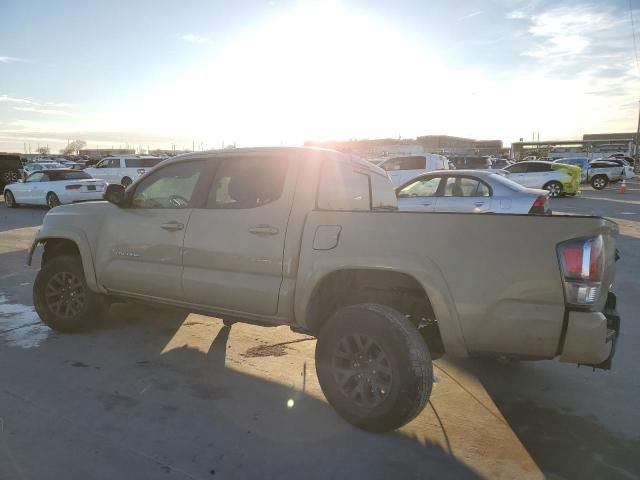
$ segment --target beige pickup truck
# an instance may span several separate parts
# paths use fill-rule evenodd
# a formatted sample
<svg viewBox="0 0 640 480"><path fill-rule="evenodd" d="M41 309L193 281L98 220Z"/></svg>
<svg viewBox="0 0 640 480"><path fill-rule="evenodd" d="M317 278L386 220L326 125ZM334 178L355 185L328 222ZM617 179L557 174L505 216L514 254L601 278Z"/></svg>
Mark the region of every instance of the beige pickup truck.
<svg viewBox="0 0 640 480"><path fill-rule="evenodd" d="M427 403L433 384L432 359L445 354L455 356L503 356L522 359L551 359L609 369L620 324L611 287L614 274L616 224L600 217L397 212L394 189L384 170L353 157L328 150L300 148L258 148L195 153L166 160L126 189L119 185L109 185L105 201L56 207L48 213L34 241L29 261L37 244L45 244L41 267L34 285L34 304L42 320L57 331L72 332L88 328L113 302L128 299L167 304L222 318L227 324L237 321L266 325L284 325L317 337L316 370L325 396L342 417L357 426L371 431L393 430L413 419Z"/></svg>

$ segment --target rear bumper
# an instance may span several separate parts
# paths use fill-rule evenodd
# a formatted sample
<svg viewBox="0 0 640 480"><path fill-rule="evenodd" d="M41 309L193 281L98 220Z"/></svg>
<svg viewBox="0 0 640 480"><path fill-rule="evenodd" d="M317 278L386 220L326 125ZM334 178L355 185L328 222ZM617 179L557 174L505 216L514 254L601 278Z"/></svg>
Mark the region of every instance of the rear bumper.
<svg viewBox="0 0 640 480"><path fill-rule="evenodd" d="M569 312L566 334L560 358L561 362L575 363L610 370L615 352L615 347L620 330L620 318L616 310L616 295L610 292L603 312L583 312L575 311Z"/></svg>

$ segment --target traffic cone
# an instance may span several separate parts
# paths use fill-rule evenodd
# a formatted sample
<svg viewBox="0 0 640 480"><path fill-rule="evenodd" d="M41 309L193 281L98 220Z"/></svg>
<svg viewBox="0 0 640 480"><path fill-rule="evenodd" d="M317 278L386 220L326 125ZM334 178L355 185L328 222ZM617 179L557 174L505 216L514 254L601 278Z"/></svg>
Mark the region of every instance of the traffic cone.
<svg viewBox="0 0 640 480"><path fill-rule="evenodd" d="M619 188L619 192L618 193L622 194L626 193L626 179L623 179L621 183Z"/></svg>

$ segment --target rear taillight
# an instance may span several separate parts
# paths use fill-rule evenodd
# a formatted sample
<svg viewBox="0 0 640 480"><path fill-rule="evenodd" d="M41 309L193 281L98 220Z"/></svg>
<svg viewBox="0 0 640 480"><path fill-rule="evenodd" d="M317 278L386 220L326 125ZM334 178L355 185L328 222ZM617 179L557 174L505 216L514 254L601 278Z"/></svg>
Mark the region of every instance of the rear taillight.
<svg viewBox="0 0 640 480"><path fill-rule="evenodd" d="M567 301L570 305L587 306L594 304L599 297L604 266L603 241L601 235L591 239L573 240L558 245L558 252Z"/></svg>
<svg viewBox="0 0 640 480"><path fill-rule="evenodd" d="M536 199L532 205L529 212L531 214L544 214L549 212L548 195L539 195Z"/></svg>
<svg viewBox="0 0 640 480"><path fill-rule="evenodd" d="M66 185L65 188L65 190L79 190L81 187L81 185Z"/></svg>

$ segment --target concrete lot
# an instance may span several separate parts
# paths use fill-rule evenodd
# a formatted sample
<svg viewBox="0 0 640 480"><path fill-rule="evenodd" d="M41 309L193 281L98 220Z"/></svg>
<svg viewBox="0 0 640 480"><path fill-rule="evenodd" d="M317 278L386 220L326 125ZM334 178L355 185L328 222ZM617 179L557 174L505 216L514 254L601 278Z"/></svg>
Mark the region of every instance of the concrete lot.
<svg viewBox="0 0 640 480"><path fill-rule="evenodd" d="M553 200L553 211L600 214L614 219L620 226L618 274L616 284L623 331L612 371L605 372L552 362L502 364L496 361L438 359L436 365L437 382L429 405L417 419L398 432L378 436L359 431L342 421L328 406L318 386L313 361L314 340L282 328L262 328L239 324L226 329L218 319L138 305L116 305L95 331L80 335L58 335L40 323L32 307L31 290L37 267L25 267L25 250L46 211L35 208L7 209L0 204L0 479L293 478L555 478L638 478L640 474L640 351L640 327L636 321L640 297L640 184L633 182L625 196L610 188L602 192L586 191L578 198Z"/></svg>

